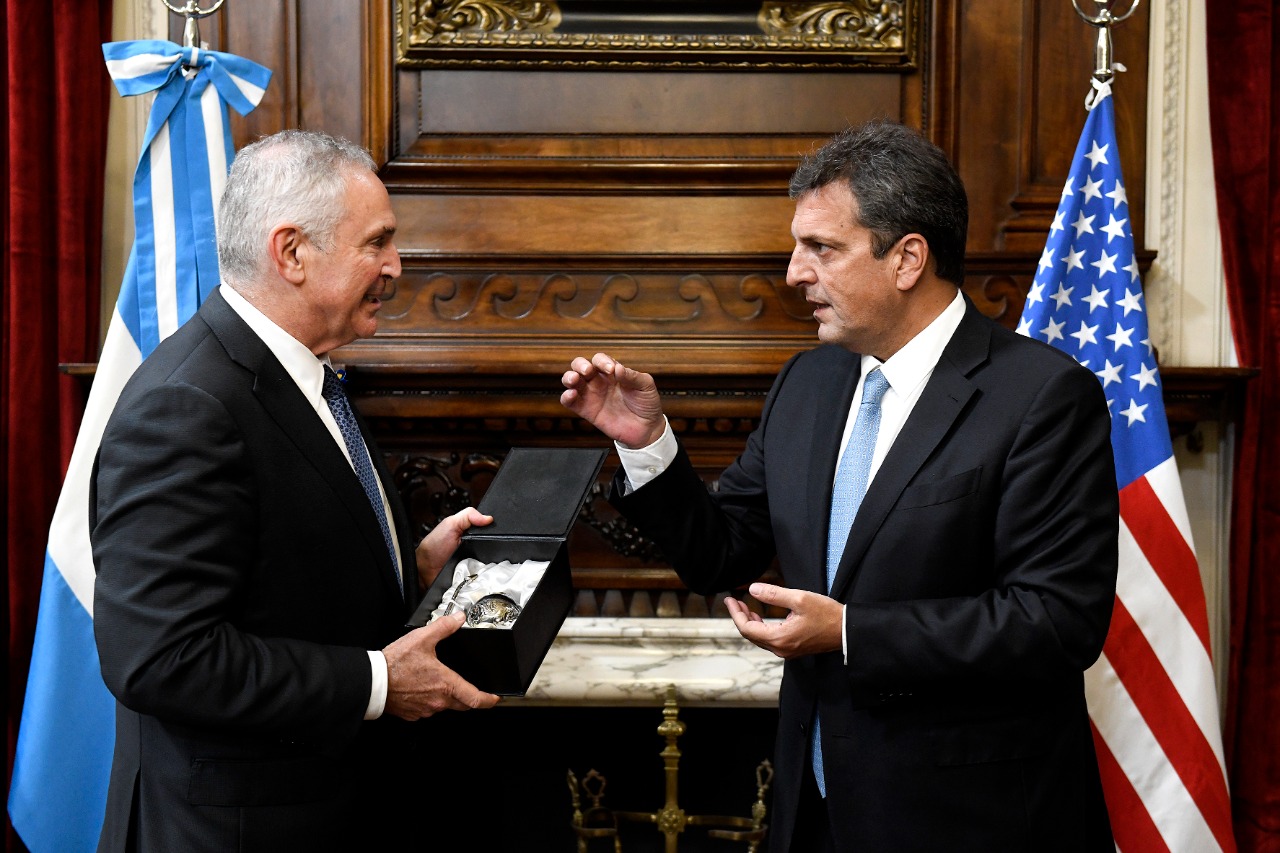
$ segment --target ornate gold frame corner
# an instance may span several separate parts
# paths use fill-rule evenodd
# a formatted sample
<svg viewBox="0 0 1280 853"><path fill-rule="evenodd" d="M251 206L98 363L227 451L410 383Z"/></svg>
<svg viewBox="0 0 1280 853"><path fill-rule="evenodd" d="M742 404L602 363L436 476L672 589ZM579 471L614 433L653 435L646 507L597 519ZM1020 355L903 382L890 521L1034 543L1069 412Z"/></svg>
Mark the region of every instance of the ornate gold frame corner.
<svg viewBox="0 0 1280 853"><path fill-rule="evenodd" d="M761 0L672 3L673 10L656 15L652 2L641 11L621 0L395 0L396 62L402 68L578 69L753 70L806 69L864 69L907 72L917 69L926 0L784 2Z"/></svg>

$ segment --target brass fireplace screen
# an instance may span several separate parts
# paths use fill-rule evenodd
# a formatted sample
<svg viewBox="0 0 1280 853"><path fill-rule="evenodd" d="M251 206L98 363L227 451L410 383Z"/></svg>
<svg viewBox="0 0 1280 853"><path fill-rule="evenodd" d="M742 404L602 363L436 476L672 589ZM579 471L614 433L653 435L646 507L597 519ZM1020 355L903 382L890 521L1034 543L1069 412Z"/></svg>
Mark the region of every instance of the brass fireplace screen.
<svg viewBox="0 0 1280 853"><path fill-rule="evenodd" d="M924 0L832 2L785 2L738 0L434 0L396 0L397 60L401 67L537 69L576 68L621 69L763 69L870 68L883 71L916 69Z"/></svg>

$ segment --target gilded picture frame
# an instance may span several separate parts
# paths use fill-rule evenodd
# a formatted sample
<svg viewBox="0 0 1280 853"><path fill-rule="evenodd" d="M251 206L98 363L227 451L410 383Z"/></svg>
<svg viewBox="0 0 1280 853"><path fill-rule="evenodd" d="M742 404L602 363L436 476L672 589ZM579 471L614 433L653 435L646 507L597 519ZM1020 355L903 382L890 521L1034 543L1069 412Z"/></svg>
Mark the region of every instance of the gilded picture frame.
<svg viewBox="0 0 1280 853"><path fill-rule="evenodd" d="M775 0L706 0L690 3L673 0L395 0L397 63L402 68L587 69L670 69L723 70L857 68L905 72L917 69L925 0L852 0L848 2L779 2Z"/></svg>

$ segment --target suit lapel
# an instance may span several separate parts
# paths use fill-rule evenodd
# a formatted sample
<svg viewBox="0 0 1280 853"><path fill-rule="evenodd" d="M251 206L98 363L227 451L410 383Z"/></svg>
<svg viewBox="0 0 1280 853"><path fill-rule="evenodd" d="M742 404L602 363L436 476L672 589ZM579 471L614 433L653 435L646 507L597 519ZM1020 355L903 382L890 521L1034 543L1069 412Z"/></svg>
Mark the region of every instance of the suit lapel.
<svg viewBox="0 0 1280 853"><path fill-rule="evenodd" d="M831 592L832 597L839 599L847 592L876 533L902 493L951 430L954 423L977 390L968 377L975 368L986 360L990 344L990 328L971 303L967 303L966 314L944 351L925 388L871 483L855 518Z"/></svg>
<svg viewBox="0 0 1280 853"><path fill-rule="evenodd" d="M846 369L836 369L831 385L822 387L816 398L815 415L810 433L810 448L797 458L810 458L814 475L808 478L808 511L811 559L804 561L804 568L813 567L800 578L788 578L788 584L826 595L826 556L834 478L843 430L850 412L853 396L860 374L860 356L841 350L838 355L848 363Z"/></svg>
<svg viewBox="0 0 1280 853"><path fill-rule="evenodd" d="M265 344L215 290L203 303L200 313L231 358L254 375L253 393L266 412L330 486L366 542L377 567L377 573L388 590L400 596L379 523L355 472L327 429L284 368Z"/></svg>

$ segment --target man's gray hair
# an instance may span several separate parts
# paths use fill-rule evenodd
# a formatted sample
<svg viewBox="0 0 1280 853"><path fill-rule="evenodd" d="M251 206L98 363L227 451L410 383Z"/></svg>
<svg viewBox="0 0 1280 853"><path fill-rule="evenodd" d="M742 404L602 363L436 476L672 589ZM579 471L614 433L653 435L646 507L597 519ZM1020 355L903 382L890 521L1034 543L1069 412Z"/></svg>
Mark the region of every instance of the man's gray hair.
<svg viewBox="0 0 1280 853"><path fill-rule="evenodd" d="M218 255L222 279L235 284L252 285L262 272L267 256L266 238L272 229L283 223L293 223L324 252L330 247L335 229L344 211L341 204L349 172L363 170L376 171L375 163L366 150L344 139L315 131L287 130L259 140L243 148L235 157L221 200L218 221Z"/></svg>

